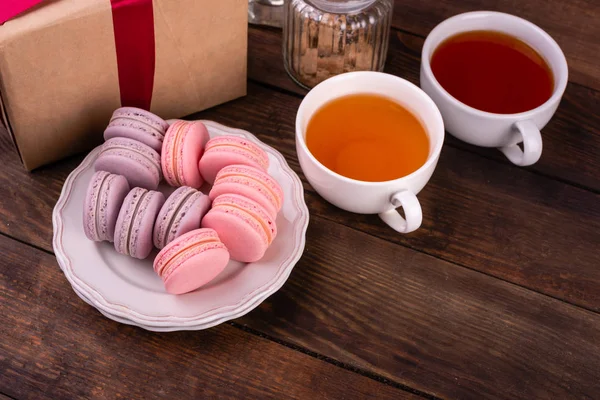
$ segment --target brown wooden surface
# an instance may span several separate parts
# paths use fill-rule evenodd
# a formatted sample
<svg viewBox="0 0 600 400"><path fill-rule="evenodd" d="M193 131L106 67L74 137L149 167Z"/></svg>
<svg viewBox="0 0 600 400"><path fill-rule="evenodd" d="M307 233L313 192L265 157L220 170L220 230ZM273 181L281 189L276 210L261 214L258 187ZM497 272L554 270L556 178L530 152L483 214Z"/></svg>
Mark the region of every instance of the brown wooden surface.
<svg viewBox="0 0 600 400"><path fill-rule="evenodd" d="M65 280L52 255L0 236L0 251L6 264L12 267L1 272L0 289L3 294L3 323L0 327L0 350L11 357L2 361L0 386L5 393L17 399L114 398L215 398L220 397L237 398L239 387L245 388L245 396L255 398L278 398L282 392L294 398L343 397L360 399L373 395L384 398L414 398L411 394L344 369L226 324L206 331L156 334L107 320L101 314L78 298Z"/></svg>
<svg viewBox="0 0 600 400"><path fill-rule="evenodd" d="M452 221L430 221L422 236L410 237L392 234L374 217L360 217L340 211L326 204L307 186L307 200L313 219L307 238L308 255L298 264L297 271L282 291L283 301L275 297L260 308L265 313L256 311L241 320L253 329L295 344L367 371L372 371L394 382L441 396L470 396L472 387L453 386L453 377L472 366L471 379L476 379L481 363L500 369L507 361L487 352L489 348L494 348L516 342L531 329L553 329L573 356L572 365L595 371L600 365L585 365L598 359L594 357L588 360L586 355L600 353L593 343L580 344L573 338L569 341L571 322L565 322L561 332L556 321L564 319L569 307L538 319L536 310L532 315L518 316L515 321L509 316L519 312L521 304L528 303L534 310L552 308L547 305L548 298L525 290L526 296L517 296L510 290L522 290L489 277L447 264L427 256L421 256L404 247L397 247L387 241L393 241L413 247L420 241L424 252L436 248L443 235L442 231L432 235L431 228L448 229L448 225L485 217L489 214L489 204L494 205L500 192L491 193L492 197L476 200L481 196L488 196L484 191L467 197L463 213L458 213L462 207L456 203L465 200L464 196L457 196L447 189L440 200L433 191L425 191L421 197L426 211L435 210L436 202L442 202L440 215L449 214L442 209L455 210L457 219ZM59 195L61 184L69 172L80 162L80 156L49 168L46 176L26 173L19 169L17 156L5 151L2 164L16 166L8 169L13 174L2 178L3 185L24 201L18 202L7 200L1 207L11 216L22 216L28 222L19 224L19 218L15 217L4 232L22 240L41 235L32 243L51 252L52 231L50 220L51 210ZM292 142L284 137L293 135L281 125L286 116L283 110L264 107L257 109L253 104L263 104L270 100L276 105L289 104L296 98L251 85L249 95L244 99L198 114L203 118L209 118L232 125L245 113L248 126L239 121L236 126L248 129L267 116L281 133L253 129L266 142L280 148L294 168L301 173L296 161L288 154L293 146ZM596 274L593 243L582 249L580 256L590 261L575 266L588 265L587 269L581 272L573 268L574 277L560 278L565 296L590 293L596 296L598 280L585 284ZM431 360L421 359L417 368L410 370L397 360L412 360L413 350L405 343L419 343L430 335L433 328L438 330L426 347L443 359L451 360L456 364L436 370L439 362L437 358ZM523 343L538 355L534 358L520 351L508 354L525 368L537 371L536 363L548 364L552 358L552 343L539 341ZM510 368L500 371L497 388L489 386L485 389L496 397L505 397L531 395L520 382L521 376L511 374ZM346 304L345 310L333 310L331 315L324 315L321 306L323 290L339 277L340 263L345 271L341 287L331 288L331 304ZM438 341L443 337L445 342L455 341L463 335L479 338L477 344L471 343L473 352L454 354L457 349L440 347ZM503 204L495 217L500 221L509 217L501 211L529 207L525 211L536 212L539 207L535 204L526 207L524 201L505 196ZM554 278L553 274L560 274L562 263L552 264L545 259L545 265L540 261L532 266L531 270L541 272L540 285L544 284L544 277ZM503 231L512 229L520 231L518 239L534 245L539 232L529 233L529 226L518 227L527 221L517 221ZM502 331L506 324L517 326L521 331L509 331L505 336L488 338L480 333L475 323L487 326L489 331ZM344 290L345 286L355 287L361 285L351 277L359 277L369 285L363 290L373 296L365 302L363 293L354 301L354 293ZM565 221L552 222L561 214L546 211L531 219L559 226ZM478 238L484 231L476 231L466 238L456 237L457 243L503 239L502 236ZM459 163L461 158L478 158L472 155L455 156L455 162L440 161L440 169L457 167L460 172L468 167ZM377 298L390 299L390 309L377 307L385 312L380 316L373 318L373 307L368 304L377 304ZM491 248L488 260L482 258L473 264L474 269L486 264L496 267L494 260L502 259ZM499 309L498 313L507 312L508 316L499 320L493 315L467 313L471 309L489 310ZM572 242L565 242L563 247L548 250L560 257L566 262ZM319 321L323 331L314 331L301 323L295 325L294 321ZM384 337L378 337L377 333L381 326L372 322L385 323L394 328ZM447 254L455 250L454 257L467 259L466 255L446 244L440 247ZM348 331L344 327L348 318L354 318L362 329ZM594 328L583 332L599 337L596 314L591 313ZM413 305L414 310L406 320L404 308L393 307L397 303ZM428 320L429 324L413 327L404 326L414 322L415 315ZM38 189L48 197L27 198L26 194ZM593 241L599 231L591 229L581 236ZM447 315L454 315L452 322L456 330L445 327ZM407 258L411 260L407 265L415 267L409 275L403 262L395 262ZM376 240L357 231L357 228L384 238ZM431 292L423 291L434 277L436 272L440 274L430 288ZM564 229L549 239L560 243ZM322 282L324 286L307 291L307 285ZM368 256L358 257L364 250L358 244L372 250ZM463 285L463 290L457 290L457 283L467 279L472 281ZM300 298L286 294L286 288L304 296ZM553 291L555 285L545 285L537 290ZM550 387L545 394L559 393L559 387ZM504 171L522 171L496 163ZM431 183L441 190L448 177L444 175L441 184ZM346 260L359 260L365 264L342 264ZM545 382L549 378L547 374L532 374ZM423 364L432 372L432 377L422 373ZM477 211L482 206L484 213L464 216L469 212ZM515 179L509 175L502 185L509 185ZM359 346L348 348L344 345L349 342L358 342ZM487 235L494 235L499 226L499 221ZM542 178L529 172L530 177L540 183ZM461 321L462 317L471 321L471 329ZM461 182L469 182L478 177L459 178ZM598 224L597 216L588 218L591 224ZM548 184L559 186L566 185L548 179ZM471 183L466 189L477 190L478 184ZM454 188L460 188L458 178L454 177ZM510 242L504 246L510 250L517 243ZM567 186L581 196L584 191ZM530 186L524 183L518 192L522 192ZM297 281L295 274L308 273ZM352 228L343 229L332 220ZM399 351L386 351L390 344ZM441 290L450 277L450 281L445 292ZM415 286L419 289L405 292L406 288ZM512 384L514 391L507 391L505 387ZM457 308L452 306L457 300L462 299ZM499 300L493 293L502 291ZM1 146L6 148L9 143L6 139ZM556 188L549 187L548 191L559 192ZM577 349L586 349L582 354L577 354ZM514 297L512 305L505 300ZM556 376L553 382L560 382L560 376ZM434 321L438 321L442 325L435 327ZM535 282L530 276L526 283ZM385 285L391 281L395 284L390 287ZM427 201L429 192L434 196ZM571 209L579 210L576 203ZM530 382L532 376L524 375ZM370 358L377 356L377 363ZM483 292L473 293L475 288ZM40 214L30 212L36 209ZM503 254L505 262L509 257ZM413 241L401 242L408 238ZM570 317L576 321L579 317Z"/></svg>
<svg viewBox="0 0 600 400"><path fill-rule="evenodd" d="M425 215L422 229L410 235L397 235L375 216L361 216L342 211L324 202L306 182L306 197L311 213L369 233L395 243L401 244L464 266L481 271L594 310L600 310L600 271L600 253L595 250L600 240L600 195L502 163L486 160L476 155L447 146L444 150L432 180L419 196ZM0 183L15 195L0 200L3 209L7 211L6 220L11 226L0 230L25 241L34 239L33 244L51 251L51 212L67 175L80 162L80 157L32 175L20 170L16 155L6 151L0 158L1 164L15 166L0 173ZM197 118L205 118L254 132L262 140L280 150L294 169L303 177L295 155L293 126L294 112L302 99L250 84L248 96L230 103L198 114ZM42 188L41 194L28 200L28 193ZM8 149L12 144L5 138L1 146ZM15 204L14 198L23 199Z"/></svg>
<svg viewBox="0 0 600 400"><path fill-rule="evenodd" d="M295 86L282 69L280 30L254 27L249 30L249 96L189 117L210 119L255 133L264 142L278 149L303 180L311 217L305 252L285 286L245 317L205 331L158 334L108 320L74 294L52 255L51 213L67 175L81 160L83 155L26 174L7 134L0 132L0 286L1 301L0 348L0 398L172 398L524 398L565 399L600 398L600 101L598 74L599 3L591 0L518 2L513 0L409 1L397 2L386 71L418 83L419 57L424 35L447 15L478 8L500 10L527 17L552 34L567 53L572 78L558 113L543 132L545 154L535 166L521 169L508 164L497 151L474 148L448 136L436 172L419 197L425 213L422 229L410 235L395 234L374 216L360 216L341 211L322 200L305 180L296 159L293 128L296 110L305 91Z"/></svg>

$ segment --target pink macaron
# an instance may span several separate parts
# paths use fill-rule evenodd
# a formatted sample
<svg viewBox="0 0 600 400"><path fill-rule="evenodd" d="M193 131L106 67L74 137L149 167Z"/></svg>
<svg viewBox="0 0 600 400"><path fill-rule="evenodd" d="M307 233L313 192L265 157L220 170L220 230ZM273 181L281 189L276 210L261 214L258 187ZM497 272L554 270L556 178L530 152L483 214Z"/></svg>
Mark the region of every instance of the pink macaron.
<svg viewBox="0 0 600 400"><path fill-rule="evenodd" d="M275 220L268 211L258 203L241 195L233 194L225 194L215 198L211 209L202 220L201 227L215 230L229 251L232 259L242 262L254 262L262 258L265 252L276 236L277 232Z"/></svg>
<svg viewBox="0 0 600 400"><path fill-rule="evenodd" d="M176 238L190 231L200 228L201 220L207 212L211 205L209 197L195 189L190 187L185 186L179 188L172 193L161 208L154 226L153 241L156 248L161 249Z"/></svg>
<svg viewBox="0 0 600 400"><path fill-rule="evenodd" d="M130 189L128 182L123 176L111 174L104 171L98 171L93 175L88 187L84 200L83 215L83 225L85 234L90 240L97 241L113 241L116 221L123 202Z"/></svg>
<svg viewBox="0 0 600 400"><path fill-rule="evenodd" d="M124 176L131 187L141 187L152 190L156 190L161 179L162 175L160 164L160 155L150 147L142 143L132 139L120 137L116 137L108 140L103 144L101 151L96 160L94 166L96 171L105 171Z"/></svg>
<svg viewBox="0 0 600 400"><path fill-rule="evenodd" d="M172 186L187 186L195 188L199 188L203 184L203 180L198 168L199 161L204 151L205 146L209 139L209 134L204 124L198 121L189 121L177 120L169 127L164 138L161 159L163 173L168 184Z"/></svg>
<svg viewBox="0 0 600 400"><path fill-rule="evenodd" d="M228 250L220 240L218 235L213 229L197 229L180 236L171 242L159 252L154 261L154 269L163 281L167 292L174 294L183 294L194 290L208 283L224 270L230 259Z"/></svg>
<svg viewBox="0 0 600 400"><path fill-rule="evenodd" d="M275 218L283 203L283 192L276 180L263 170L251 166L243 165L230 165L220 170L217 175L212 188L209 194L211 201L223 194L238 194L254 200L262 206Z"/></svg>
<svg viewBox="0 0 600 400"><path fill-rule="evenodd" d="M162 193L137 187L131 190L125 198L118 217L115 228L114 241L115 248L119 253L131 256L140 259L147 258L153 248L153 228L158 213L165 201L164 195Z"/></svg>
<svg viewBox="0 0 600 400"><path fill-rule="evenodd" d="M121 107L114 111L108 126L104 132L104 139L107 140L117 137L123 137L133 139L145 144L158 152L161 152L164 135L169 126L168 123L156 115L148 111L133 107Z"/></svg>
<svg viewBox="0 0 600 400"><path fill-rule="evenodd" d="M265 151L255 144L247 139L235 136L219 136L211 139L206 146L205 152L200 161L199 166L200 172L206 181L212 184L215 180L217 173L223 168L229 165L240 164L252 166L267 171L269 166L269 158Z"/></svg>

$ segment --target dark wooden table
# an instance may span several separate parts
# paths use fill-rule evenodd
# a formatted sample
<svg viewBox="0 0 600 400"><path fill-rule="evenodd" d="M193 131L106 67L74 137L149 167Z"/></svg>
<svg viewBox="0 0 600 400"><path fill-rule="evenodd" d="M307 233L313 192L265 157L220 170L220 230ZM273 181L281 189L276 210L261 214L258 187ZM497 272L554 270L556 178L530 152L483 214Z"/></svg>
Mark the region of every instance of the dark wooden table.
<svg viewBox="0 0 600 400"><path fill-rule="evenodd" d="M548 31L564 49L570 66L570 82L557 114L543 132L544 152L537 165L522 169L509 164L498 151L475 148L448 137L432 180L419 196L425 215L422 229L410 235L398 235L373 216L358 216L336 209L321 199L304 179L294 151L294 116L304 93L283 72L280 30L250 26L248 96L190 117L208 119L253 132L266 143L278 149L303 180L311 217L305 253L284 287L247 316L205 331L159 334L113 322L79 299L64 277L53 255L51 213L65 179L83 155L26 174L7 134L0 133L0 315L0 398L28 399L99 398L103 399L264 398L334 399L369 398L415 398L600 399L600 33L600 3L596 0L436 0L397 0L386 71L418 83L420 49L427 33L440 21L459 12L480 9L500 10L525 17Z"/></svg>

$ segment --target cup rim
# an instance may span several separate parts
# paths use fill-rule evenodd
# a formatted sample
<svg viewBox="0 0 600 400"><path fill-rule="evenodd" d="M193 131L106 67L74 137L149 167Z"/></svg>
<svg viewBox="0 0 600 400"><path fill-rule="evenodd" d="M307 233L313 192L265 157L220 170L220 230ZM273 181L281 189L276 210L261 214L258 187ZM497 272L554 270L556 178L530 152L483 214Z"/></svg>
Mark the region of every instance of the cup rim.
<svg viewBox="0 0 600 400"><path fill-rule="evenodd" d="M456 106L473 115L502 120L527 119L540 112L550 108L562 98L568 82L568 64L565 56L562 50L556 41L545 31L533 23L523 18L511 14L493 11L474 11L458 14L446 19L437 25L426 37L421 54L421 64L424 72L427 76L448 100ZM487 17L496 18L506 18L518 23L526 25L549 42L554 51L558 55L559 63L564 67L565 73L559 76L554 76L556 85L551 96L547 101L535 108L519 113L504 114L488 112L475 108L464 103L453 96L439 83L431 68L430 61L430 56L443 41L456 34L456 33L445 35L437 46L433 49L432 37L447 25L470 18L477 17ZM509 35L513 35L511 33L503 30L497 30Z"/></svg>
<svg viewBox="0 0 600 400"><path fill-rule="evenodd" d="M304 98L298 108L295 125L296 137L296 141L307 155L322 171L331 175L345 182L364 185L374 187L387 185L404 181L421 173L437 161L442 149L445 137L445 130L442 115L434 101L420 88L416 85L405 79L388 73L372 71L354 71L340 74L327 79L314 86ZM441 127L441 136L428 156L427 160L417 169L409 174L403 176L392 180L382 181L365 181L347 177L336 172L328 168L317 159L308 148L304 135L300 127L301 121L304 117L304 110L306 102L316 95L316 90L341 81L357 79L367 79L374 76L381 76L404 84L425 100L432 108L434 114L433 118L437 120ZM379 94L381 93L369 92L356 92L359 93L368 93ZM321 106L332 100L332 99L322 102Z"/></svg>

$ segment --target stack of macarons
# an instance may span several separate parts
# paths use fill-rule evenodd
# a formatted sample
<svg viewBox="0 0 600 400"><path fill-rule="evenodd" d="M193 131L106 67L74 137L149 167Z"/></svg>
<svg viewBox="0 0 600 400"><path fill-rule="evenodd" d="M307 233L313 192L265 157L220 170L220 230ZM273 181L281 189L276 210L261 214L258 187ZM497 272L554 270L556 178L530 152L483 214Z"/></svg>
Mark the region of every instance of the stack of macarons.
<svg viewBox="0 0 600 400"><path fill-rule="evenodd" d="M144 110L131 107L122 107L115 111L104 133L105 142L99 155L94 165L96 171L104 171L124 176L131 187L140 187L155 191L162 179L161 160L160 153L162 149L164 137L169 127L168 123L157 116Z"/></svg>
<svg viewBox="0 0 600 400"><path fill-rule="evenodd" d="M260 147L246 139L234 136L221 136L210 139L206 145L205 153L199 163L199 170L206 181L212 184L215 180L217 173L223 168L229 165L240 164L252 166L267 171L269 166L269 160L267 155Z"/></svg>
<svg viewBox="0 0 600 400"><path fill-rule="evenodd" d="M114 242L114 247L119 253L141 259L147 258L155 247L160 250L154 261L154 270L162 279L168 292L178 294L192 291L214 279L225 267L230 259L245 262L253 262L261 259L277 234L276 217L283 204L283 193L278 183L267 172L269 161L267 154L258 146L246 139L234 136L221 136L210 139L207 129L202 122L177 120L170 125L159 117L147 111L130 107L122 107L115 111L104 133L105 142L94 164L95 172L89 184L84 202L83 217L84 232L90 240ZM178 188L167 198L157 189L163 178L167 184ZM213 185L206 195L199 190L205 181Z"/></svg>
<svg viewBox="0 0 600 400"><path fill-rule="evenodd" d="M252 166L236 164L224 167L217 173L209 196L212 201L212 207L202 221L202 227L211 228L218 232L221 239L228 249L233 259L245 262L253 262L261 259L277 234L275 219L283 203L283 192L278 183L265 171Z"/></svg>

